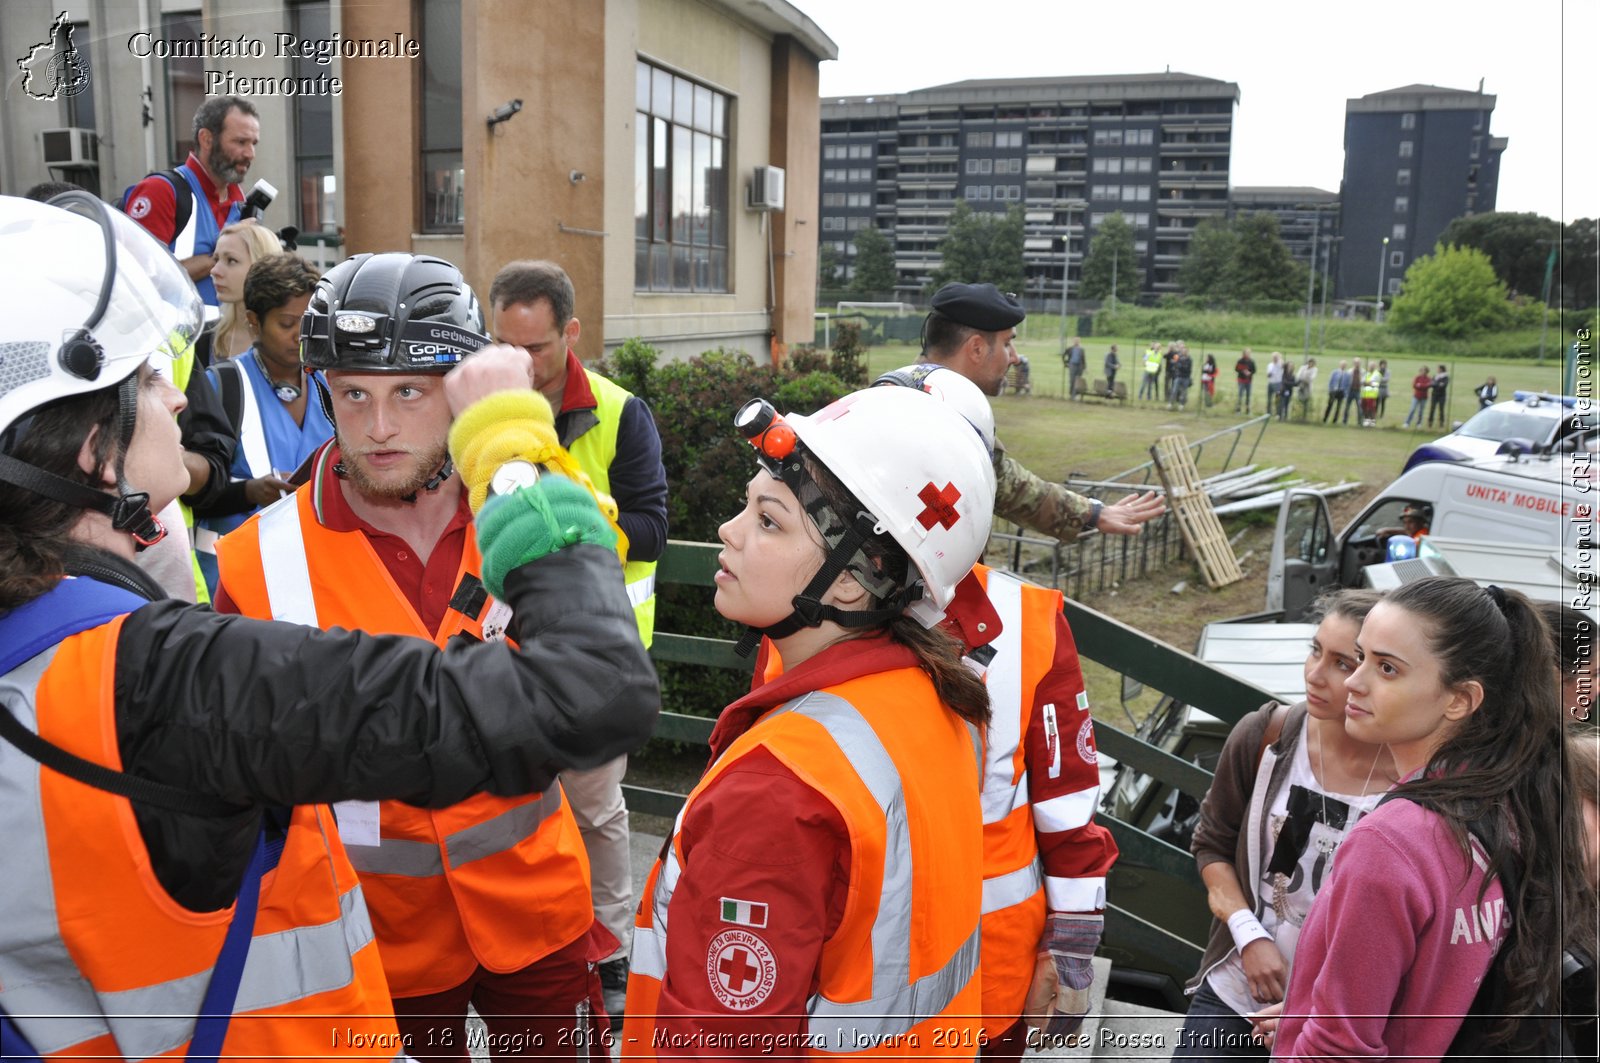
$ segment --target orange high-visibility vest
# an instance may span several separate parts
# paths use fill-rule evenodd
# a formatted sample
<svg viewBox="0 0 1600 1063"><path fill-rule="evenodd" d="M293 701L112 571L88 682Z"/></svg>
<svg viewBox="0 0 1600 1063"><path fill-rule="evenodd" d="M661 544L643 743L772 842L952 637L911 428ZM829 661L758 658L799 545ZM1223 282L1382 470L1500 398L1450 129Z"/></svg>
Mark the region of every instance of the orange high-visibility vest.
<svg viewBox="0 0 1600 1063"><path fill-rule="evenodd" d="M1046 899L1033 818L1023 740L1034 705L1034 691L1051 668L1055 655L1055 621L1061 609L1061 596L980 564L973 570L1001 621L1001 635L990 644L996 652L985 674L993 713L986 732L981 803L984 825L982 947L982 994L986 1033L1002 1034L1021 1014L1034 969L1046 913Z"/></svg>
<svg viewBox="0 0 1600 1063"><path fill-rule="evenodd" d="M771 711L731 744L688 797L685 812L723 772L754 750L765 748L834 805L850 833L851 893L839 926L822 945L816 976L818 990L808 1001L804 1045L784 1044L779 1053L925 1058L978 1046L980 880L974 872L981 858L983 828L973 786L977 773L975 732L937 699L930 681L919 669L899 669L848 681L796 699ZM654 1058L654 1020L664 978L706 978L705 970L667 971L667 911L683 866L682 843L676 829L670 847L651 871L636 918L623 1036L624 1058ZM887 829L903 809L903 828Z"/></svg>
<svg viewBox="0 0 1600 1063"><path fill-rule="evenodd" d="M588 861L577 823L556 782L543 793L512 798L479 794L446 809L424 809L393 800L380 803L381 844L346 846L365 888L389 985L396 997L421 996L461 985L478 965L499 973L519 970L580 938L593 924ZM487 597L473 617L450 608L438 631L428 631L361 531L332 532L319 521L310 484L256 515L217 543L222 585L243 614L313 625L428 638L441 646L458 633L482 639L486 622L499 626L496 601ZM468 533L457 582L481 570L474 536Z"/></svg>
<svg viewBox="0 0 1600 1063"><path fill-rule="evenodd" d="M0 838L5 838L7 883L0 921L0 1004L43 1058L115 1058L184 1057L234 909L196 914L181 907L159 885L128 799L68 779L6 746L0 754ZM361 888L326 806L294 808L278 863L263 876L252 939L221 1054L230 1059L326 1058L350 1055L403 1058L403 1052ZM0 678L9 711L42 738L87 760L121 771L114 698L116 648L123 617L69 637Z"/></svg>

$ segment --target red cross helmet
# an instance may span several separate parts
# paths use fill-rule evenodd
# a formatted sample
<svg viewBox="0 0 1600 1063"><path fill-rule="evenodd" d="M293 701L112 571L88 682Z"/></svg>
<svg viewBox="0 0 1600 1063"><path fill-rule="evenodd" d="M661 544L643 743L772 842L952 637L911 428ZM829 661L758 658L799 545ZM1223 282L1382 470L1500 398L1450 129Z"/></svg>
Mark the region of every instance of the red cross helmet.
<svg viewBox="0 0 1600 1063"><path fill-rule="evenodd" d="M888 533L908 554L926 585L926 594L906 608L907 614L929 628L941 620L958 584L980 560L990 535L996 481L990 457L980 436L956 409L932 395L906 387L875 387L849 394L810 416L786 415L784 419L807 450L839 479L878 521L877 531Z"/></svg>

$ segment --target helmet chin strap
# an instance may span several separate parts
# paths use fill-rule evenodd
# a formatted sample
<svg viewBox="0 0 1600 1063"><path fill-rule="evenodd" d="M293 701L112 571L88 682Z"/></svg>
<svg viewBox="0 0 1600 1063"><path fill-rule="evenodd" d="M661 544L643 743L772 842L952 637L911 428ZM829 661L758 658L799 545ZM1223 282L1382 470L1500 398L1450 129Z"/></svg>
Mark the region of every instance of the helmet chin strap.
<svg viewBox="0 0 1600 1063"><path fill-rule="evenodd" d="M112 529L133 539L136 552L154 545L165 537L166 529L150 509L148 492L134 491L123 476L121 465L131 445L136 425L140 376L135 372L118 384L118 413L120 454L117 472L117 494L111 494L61 477L0 452L0 478L33 493L67 505L104 514L110 521Z"/></svg>
<svg viewBox="0 0 1600 1063"><path fill-rule="evenodd" d="M822 565L801 593L792 598L793 611L786 619L764 628L748 627L734 649L740 657L749 657L763 636L776 640L808 627L818 627L826 620L849 629L874 627L891 621L922 596L921 581L885 593L875 593L879 603L876 608L861 610L842 610L821 600L840 573L849 570L866 584L875 582L860 575L864 567L870 571L863 548L876 526L876 518L864 511L857 513L855 520L831 530L838 539L826 556ZM804 506L820 528L828 528L839 521L809 477L805 477L806 491L790 486L800 498L809 498Z"/></svg>
<svg viewBox="0 0 1600 1063"><path fill-rule="evenodd" d="M166 535L166 529L150 510L148 493L132 491L127 483L119 479L118 494L109 494L60 477L4 454L0 454L0 478L34 493L68 505L101 513L108 517L114 530L131 536L137 551L154 545Z"/></svg>

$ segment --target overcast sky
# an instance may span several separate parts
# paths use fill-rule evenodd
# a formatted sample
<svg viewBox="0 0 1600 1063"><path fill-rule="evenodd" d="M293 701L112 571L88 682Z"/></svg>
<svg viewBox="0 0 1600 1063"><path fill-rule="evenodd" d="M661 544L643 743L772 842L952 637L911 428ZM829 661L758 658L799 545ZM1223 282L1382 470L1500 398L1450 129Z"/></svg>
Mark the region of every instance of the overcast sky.
<svg viewBox="0 0 1600 1063"><path fill-rule="evenodd" d="M1150 73L1166 69L1233 82L1240 87L1232 147L1232 185L1305 185L1338 192L1343 169L1343 124L1346 99L1418 82L1472 91L1483 78L1485 92L1498 97L1490 132L1511 141L1502 159L1497 210L1535 212L1564 221L1600 215L1600 61L1600 4L1593 0L1453 0L1348 0L1316 5L1250 0L1141 0L1094 3L1039 0L791 0L838 44L840 59L821 64L822 97L897 92L975 78Z"/></svg>

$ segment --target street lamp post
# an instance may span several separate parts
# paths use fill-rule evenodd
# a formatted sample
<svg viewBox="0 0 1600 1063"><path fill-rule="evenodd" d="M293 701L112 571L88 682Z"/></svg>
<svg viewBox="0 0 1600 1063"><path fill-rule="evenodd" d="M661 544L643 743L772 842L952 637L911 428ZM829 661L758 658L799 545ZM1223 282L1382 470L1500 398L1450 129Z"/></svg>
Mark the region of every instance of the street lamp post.
<svg viewBox="0 0 1600 1063"><path fill-rule="evenodd" d="M1319 338L1319 355L1324 350L1327 320L1327 307L1329 291L1331 255L1333 244L1343 237L1331 235L1324 240L1323 251L1323 278Z"/></svg>
<svg viewBox="0 0 1600 1063"><path fill-rule="evenodd" d="M1308 272L1308 281L1305 310L1305 322L1303 352L1303 357L1309 357L1311 323L1316 270L1316 255L1320 232L1320 208L1314 214L1314 228Z"/></svg>
<svg viewBox="0 0 1600 1063"><path fill-rule="evenodd" d="M1070 274L1070 253L1072 218L1073 208L1069 206L1066 211L1067 217L1066 233L1061 237L1063 249L1063 273L1062 296L1060 323L1060 349L1064 353L1066 349L1066 322L1068 310L1068 293Z"/></svg>
<svg viewBox="0 0 1600 1063"><path fill-rule="evenodd" d="M1376 318L1376 323L1381 324L1383 320L1384 302L1384 281L1388 255L1387 248L1390 241L1390 237L1383 237L1380 254L1380 271L1378 283Z"/></svg>

